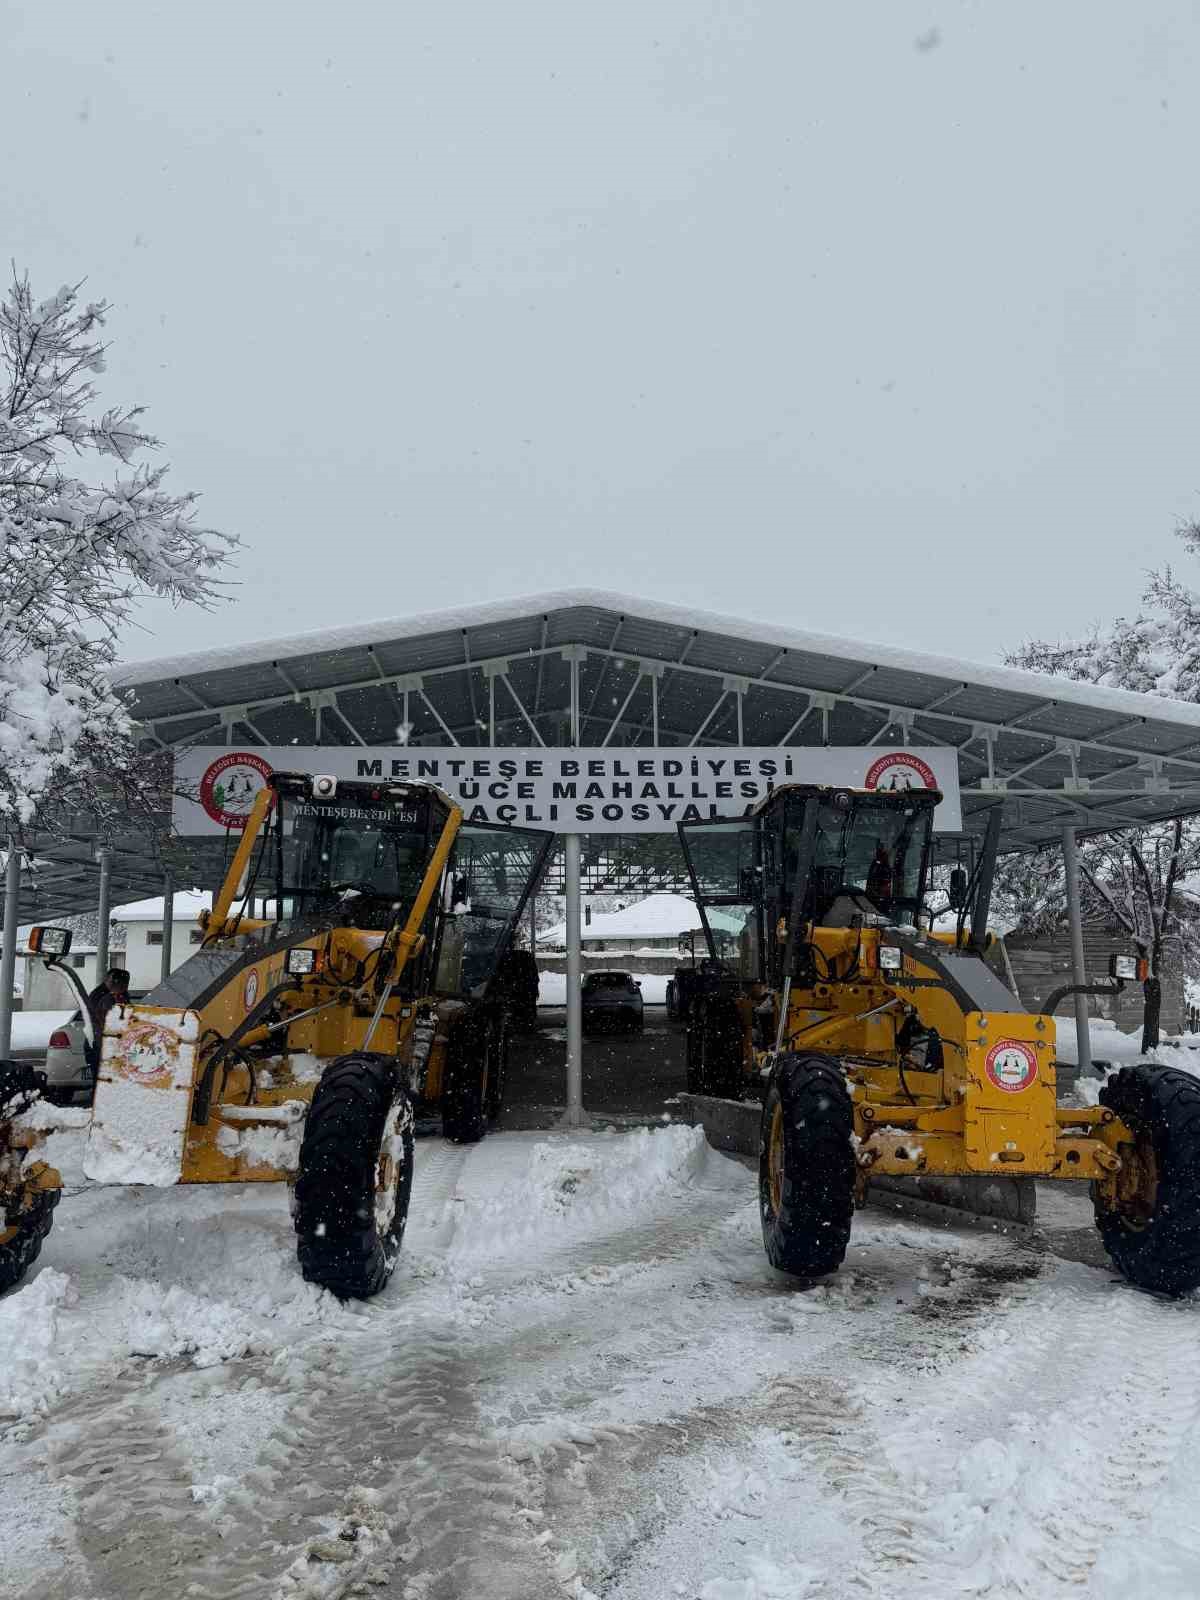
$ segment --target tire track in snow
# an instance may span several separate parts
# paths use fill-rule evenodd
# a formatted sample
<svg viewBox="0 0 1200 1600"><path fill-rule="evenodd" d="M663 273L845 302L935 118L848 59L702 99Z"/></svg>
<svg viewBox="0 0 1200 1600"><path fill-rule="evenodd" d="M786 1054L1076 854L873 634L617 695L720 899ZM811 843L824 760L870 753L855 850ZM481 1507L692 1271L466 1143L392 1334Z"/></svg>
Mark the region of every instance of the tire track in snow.
<svg viewBox="0 0 1200 1600"><path fill-rule="evenodd" d="M351 1454L379 1479L395 1424L407 1421L414 1438L445 1414L445 1353L437 1349L440 1330L431 1328L405 1359L394 1363L389 1339L382 1350L371 1349L376 1318L366 1315L360 1326L340 1330L335 1340L319 1329L286 1379L302 1396L282 1425L265 1437L255 1465L227 1496L217 1517L193 1498L191 1465L156 1414L155 1388L179 1370L175 1362L109 1379L100 1396L80 1396L58 1407L43 1431L50 1471L71 1484L78 1507L76 1537L96 1600L128 1600L171 1593L185 1570L196 1594L257 1597L272 1593L297 1553L296 1519L306 1528L300 1539L326 1547L325 1574L310 1590L323 1595L345 1592L337 1577L345 1566L347 1584L375 1566L395 1530L385 1511L375 1518L366 1560L342 1560L349 1542L336 1537L355 1521L356 1507L346 1503L357 1483L345 1476L351 1460L331 1445L343 1425L358 1444ZM469 1152L450 1146L434 1146L414 1173L414 1204L423 1208L424 1230L434 1238L449 1237L454 1225L447 1206ZM352 1363L360 1352L364 1369L387 1367L367 1380L374 1404L399 1408L388 1413L388 1427L366 1435L354 1419L337 1416L334 1433L313 1431L313 1407L347 1384L356 1392L366 1373ZM299 1516L264 1525L262 1506L275 1498L284 1507L295 1495ZM271 1359L257 1356L237 1363L239 1371L272 1381ZM66 1600L80 1600L79 1577L66 1573L52 1593ZM328 1465L338 1470L335 1484L320 1481ZM285 1585L289 1592L306 1593L302 1579ZM364 1453L369 1434L379 1448Z"/></svg>
<svg viewBox="0 0 1200 1600"><path fill-rule="evenodd" d="M1088 1268L1058 1268L1048 1293L1028 1301L1005 1328L1005 1345L984 1348L935 1402L911 1413L912 1440L891 1441L891 1451L921 1483L927 1503L913 1539L917 1562L905 1578L933 1599L986 1592L1034 1600L1090 1592L1093 1570L1111 1542L1136 1536L1200 1406L1200 1354L1195 1341L1196 1305L1157 1301ZM868 1563L858 1575L865 1592L886 1592L890 1578L881 1565Z"/></svg>
<svg viewBox="0 0 1200 1600"><path fill-rule="evenodd" d="M740 1406L748 1380L726 1373L698 1403L680 1396L683 1421L648 1421L631 1434L586 1416L606 1387L653 1378L662 1361L702 1360L714 1337L708 1305L759 1317L798 1298L763 1265L741 1186L698 1178L641 1198L638 1209L555 1225L508 1257L471 1256L454 1218L469 1214L460 1192L487 1149L420 1145L409 1239L416 1271L406 1278L403 1263L390 1291L350 1328L314 1330L283 1377L296 1398L282 1426L269 1436L220 1523L191 1501L187 1469L152 1410L150 1392L125 1388L75 1415L90 1435L80 1474L81 1522L99 1600L177 1593L181 1576L211 1600L340 1594L390 1571L408 1600L449 1600L477 1592L526 1600L570 1590L575 1577L569 1541L538 1525L538 1498L566 1521L573 1490L594 1503L604 1529L619 1520L617 1503L592 1487L609 1466L618 1496L660 1456L725 1437L716 1413L732 1392ZM769 1405L794 1410L799 1449L810 1451L813 1470L851 1494L880 1455L853 1394L839 1389L802 1397L768 1389ZM921 1344L945 1345L943 1331L888 1344L889 1316L848 1299L835 1306L812 1350L871 1331L880 1365ZM911 1252L884 1230L901 1267L878 1278L854 1265L844 1281L881 1300L920 1263L945 1255L944 1239L917 1229ZM533 1429L566 1434L579 1421L561 1456L514 1458L513 1442ZM489 1438L486 1405L495 1394L507 1395L511 1414ZM588 1333L570 1350L561 1342L585 1302ZM907 1528L908 1504L900 1493L881 1527ZM889 1489L876 1485L867 1498L880 1505Z"/></svg>

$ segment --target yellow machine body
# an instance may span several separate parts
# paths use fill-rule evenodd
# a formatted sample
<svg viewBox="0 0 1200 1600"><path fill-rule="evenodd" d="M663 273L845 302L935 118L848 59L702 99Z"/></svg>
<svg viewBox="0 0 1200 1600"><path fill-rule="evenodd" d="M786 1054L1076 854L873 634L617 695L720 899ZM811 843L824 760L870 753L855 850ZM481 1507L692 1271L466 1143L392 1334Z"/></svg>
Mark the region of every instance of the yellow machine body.
<svg viewBox="0 0 1200 1600"><path fill-rule="evenodd" d="M696 1003L690 1028L705 1028L705 1009L723 1008L723 1047L741 1058L732 1066L732 1093L752 1092L767 1081L777 1061L790 1054L811 1053L836 1059L851 1089L860 1199L872 1177L936 1175L1089 1179L1114 1192L1134 1137L1107 1108L1064 1108L1057 1105L1055 1020L1026 1011L961 932L929 932L914 912L925 891L933 794L913 800L913 815L926 814L924 844L915 834L909 848L922 858L911 870L906 917L884 902L884 914L864 894L868 868L844 885L859 913L850 917L841 901L837 927L824 922L808 881L796 885L795 873L819 875L815 823L807 843L797 843L779 821L787 804L823 806L834 796L849 814L898 806L904 797L800 787L776 790L744 821L680 827L697 899L705 913L710 952L707 992ZM719 912L735 900L745 923L739 938L718 935ZM792 862L792 878L780 872L781 895L772 901L772 860ZM926 1040L939 1042L930 1061Z"/></svg>
<svg viewBox="0 0 1200 1600"><path fill-rule="evenodd" d="M463 942L451 933L451 901L467 880L457 878L462 810L432 785L341 784L338 793L352 802L349 814L361 820L355 791L384 806L397 794L429 807L423 870L410 899L386 908L380 927L358 926L351 898L343 921L332 907L317 922L256 920L234 909L266 848L278 795L269 787L258 795L211 912L201 914L203 947L145 1002L112 1007L107 1019L83 1168L94 1181L156 1184L274 1181L293 1177L307 1109L326 1063L366 1050L395 1060L415 1101L436 1105L442 1097L452 1031L463 1024L473 1005L463 997ZM275 775L296 790L312 812L314 791L296 775ZM529 881L539 871L548 839L529 856ZM187 990L189 973L195 1003L177 1003L173 992ZM36 1141L25 1136L25 1174ZM493 830L513 841L520 830Z"/></svg>
<svg viewBox="0 0 1200 1600"><path fill-rule="evenodd" d="M814 928L811 939L833 964L855 957L865 974L862 983L789 989L786 1048L827 1053L842 1059L852 1088L858 1163L865 1182L872 1176L934 1174L1108 1180L1118 1163L1114 1151L1123 1131L1111 1114L1099 1108L1060 1110L1057 1104L1054 1019L1014 1010L964 1010L938 971L949 941L915 934L905 939L879 931ZM944 1056L940 1070L928 1071L897 1048L897 1025L910 1015L939 1035ZM881 971L878 946L885 941L902 951L901 971ZM747 1067L760 1072L769 1052L755 1051L746 1037Z"/></svg>

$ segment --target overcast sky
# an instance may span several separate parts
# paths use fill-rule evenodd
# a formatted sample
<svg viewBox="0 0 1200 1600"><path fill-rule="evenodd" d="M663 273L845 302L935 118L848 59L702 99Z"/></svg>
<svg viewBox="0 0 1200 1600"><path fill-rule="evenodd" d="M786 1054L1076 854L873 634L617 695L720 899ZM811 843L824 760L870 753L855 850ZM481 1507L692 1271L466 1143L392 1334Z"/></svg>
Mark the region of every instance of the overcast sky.
<svg viewBox="0 0 1200 1600"><path fill-rule="evenodd" d="M0 0L3 242L44 293L75 277L114 302L106 401L145 404L182 487L202 491L205 519L243 537L236 602L214 616L149 610L131 659L581 583L986 660L1030 635L1069 632L1136 605L1146 566L1171 556L1175 522L1200 513L1196 386L1200 365L1200 229L1197 222L1200 14L1194 4L1094 0L825 4L788 0L475 0L430 4Z"/></svg>

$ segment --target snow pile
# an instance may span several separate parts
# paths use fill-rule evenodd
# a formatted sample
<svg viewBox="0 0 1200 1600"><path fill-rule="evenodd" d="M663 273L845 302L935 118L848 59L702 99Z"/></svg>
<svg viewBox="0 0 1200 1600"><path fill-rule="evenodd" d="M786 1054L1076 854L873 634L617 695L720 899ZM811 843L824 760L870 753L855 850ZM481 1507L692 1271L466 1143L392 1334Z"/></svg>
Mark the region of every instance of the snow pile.
<svg viewBox="0 0 1200 1600"><path fill-rule="evenodd" d="M86 1131L91 1119L90 1107L56 1107L40 1100L14 1120L15 1128L40 1132L43 1138L26 1156L26 1163L44 1161L59 1171L64 1184L77 1185L83 1182L82 1162Z"/></svg>
<svg viewBox="0 0 1200 1600"><path fill-rule="evenodd" d="M0 1418L10 1418L32 1413L45 1412L66 1386L57 1353L60 1340L60 1313L78 1303L78 1296L73 1280L63 1273L46 1268L25 1290L0 1300Z"/></svg>
<svg viewBox="0 0 1200 1600"><path fill-rule="evenodd" d="M244 1169L271 1167L282 1170L294 1170L298 1164L299 1154L308 1107L307 1102L296 1100L274 1107L227 1107L223 1109L224 1123L218 1130L215 1141L221 1153L241 1162ZM230 1125L245 1120L246 1126Z"/></svg>
<svg viewBox="0 0 1200 1600"><path fill-rule="evenodd" d="M297 1342L359 1328L362 1314L302 1280L296 1264L294 1239L283 1185L223 1185L205 1189L87 1191L61 1201L43 1257L54 1261L0 1301L0 1418L36 1414L58 1397L92 1385L104 1368L122 1368L133 1360L185 1361L197 1369L256 1354L280 1359Z"/></svg>
<svg viewBox="0 0 1200 1600"><path fill-rule="evenodd" d="M491 1194L464 1196L457 1219L452 1254L458 1257L494 1257L518 1254L552 1230L583 1231L617 1215L642 1209L658 1194L688 1186L699 1177L711 1157L702 1129L674 1125L657 1130L639 1129L614 1138L598 1137L590 1141L555 1139L534 1145L522 1174Z"/></svg>
<svg viewBox="0 0 1200 1600"><path fill-rule="evenodd" d="M1140 1029L1133 1033L1125 1033L1113 1023L1104 1019L1090 1018L1088 1028L1093 1060L1119 1064L1143 1060ZM1056 1032L1056 1059L1060 1064L1078 1065L1077 1031L1074 1017L1054 1017Z"/></svg>

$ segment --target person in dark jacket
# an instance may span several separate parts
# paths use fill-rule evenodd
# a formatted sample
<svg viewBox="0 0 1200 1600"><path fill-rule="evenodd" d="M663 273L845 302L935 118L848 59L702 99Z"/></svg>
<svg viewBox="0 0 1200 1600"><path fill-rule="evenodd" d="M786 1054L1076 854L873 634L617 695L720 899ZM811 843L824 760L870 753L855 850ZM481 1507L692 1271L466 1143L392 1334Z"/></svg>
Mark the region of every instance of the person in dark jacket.
<svg viewBox="0 0 1200 1600"><path fill-rule="evenodd" d="M104 1031L108 1013L114 1005L128 1003L129 971L113 966L106 974L103 982L91 991L88 997L89 1009L93 1026L94 1043L86 1048L86 1059L94 1077L97 1076Z"/></svg>

